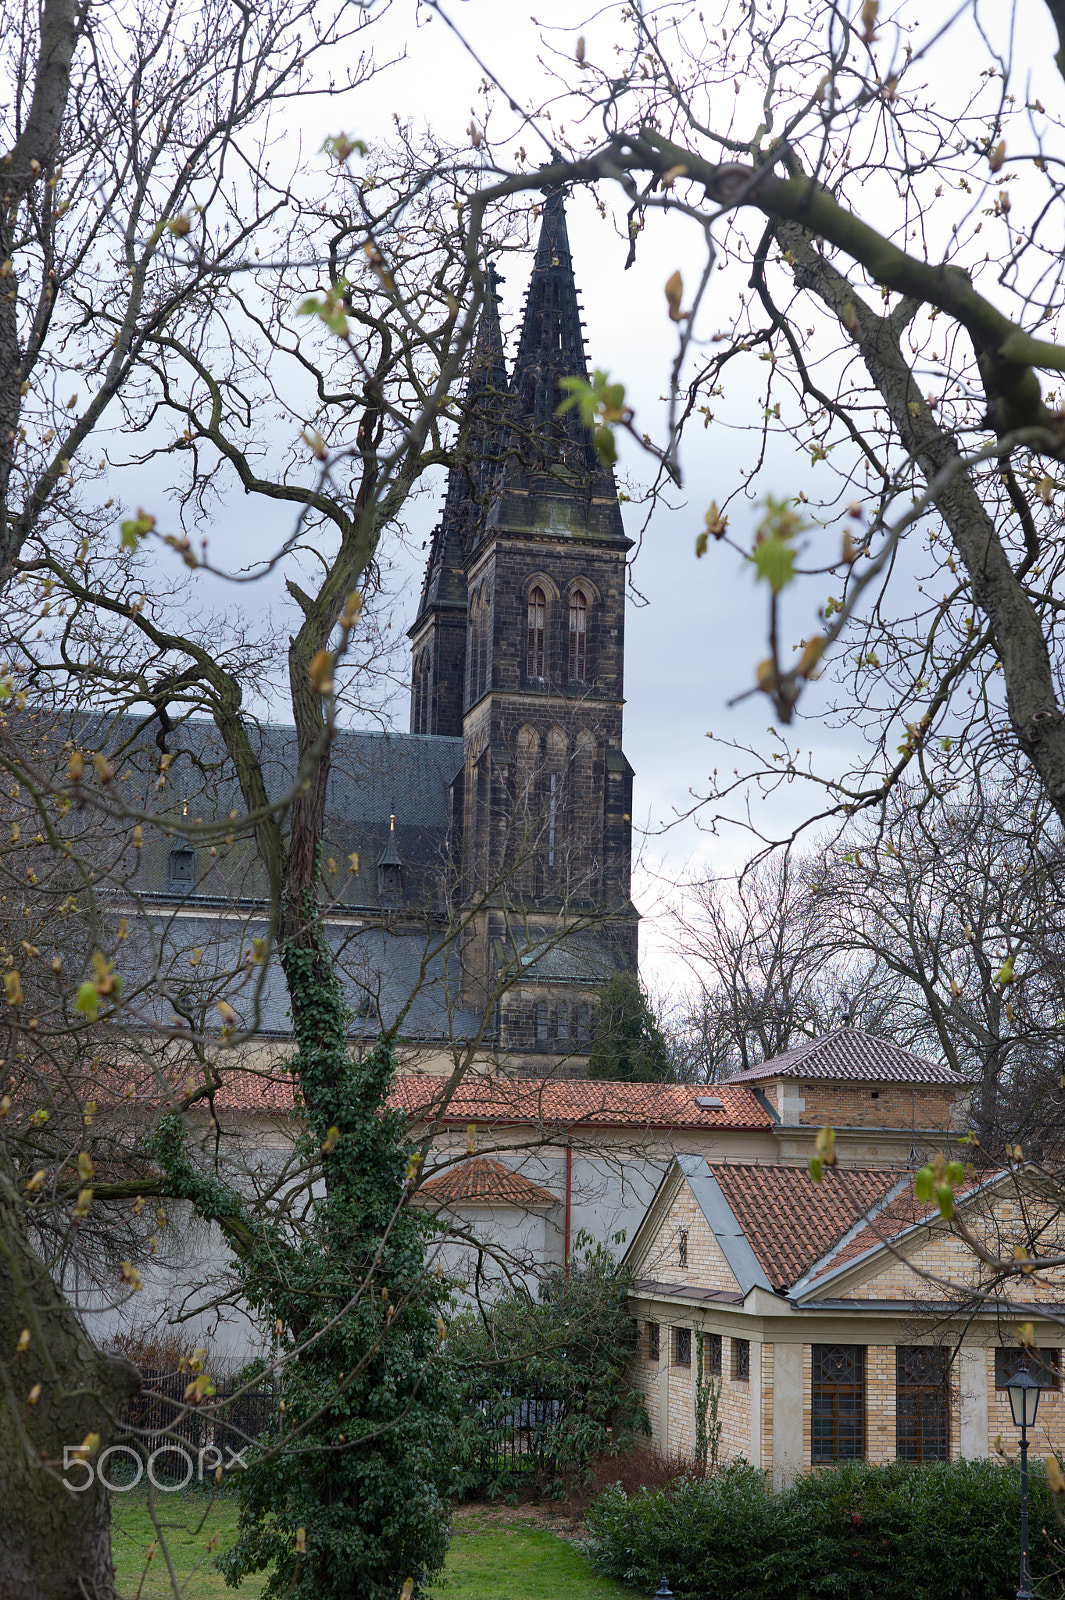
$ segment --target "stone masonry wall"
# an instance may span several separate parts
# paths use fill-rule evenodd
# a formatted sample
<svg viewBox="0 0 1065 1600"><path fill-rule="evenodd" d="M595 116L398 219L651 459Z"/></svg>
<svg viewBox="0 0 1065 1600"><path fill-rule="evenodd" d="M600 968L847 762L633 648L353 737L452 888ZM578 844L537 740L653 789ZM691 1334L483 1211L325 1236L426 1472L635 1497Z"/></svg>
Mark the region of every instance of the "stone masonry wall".
<svg viewBox="0 0 1065 1600"><path fill-rule="evenodd" d="M776 1361L774 1343L751 1341L751 1384L732 1378L732 1341L741 1335L725 1333L722 1338L722 1371L719 1415L722 1425L718 1457L723 1463L741 1456L769 1472L774 1458L773 1405ZM651 1362L646 1355L646 1322L641 1322L641 1348L632 1373L645 1401L652 1427L651 1445L661 1451L694 1453L695 1443L696 1338L700 1336L699 1312L693 1312L690 1323L677 1322L692 1329L692 1366L680 1368L674 1360L673 1329L662 1323L659 1362ZM877 1465L896 1459L896 1344L865 1345L865 1459ZM1019 1432L1013 1423L1006 1391L995 1389L995 1345L977 1346L981 1390L986 1379L987 1437L970 1441L966 1454L1018 1458ZM1032 1459L1038 1460L1052 1451L1065 1452L1065 1391L1044 1388L1031 1445ZM812 1344L802 1346L802 1468L811 1470ZM949 1420L949 1457L955 1461L962 1456L962 1385L952 1373ZM752 1384L761 1375L760 1419L757 1440L751 1441ZM900 1326L900 1345L914 1338L911 1330ZM844 1335L840 1343L863 1342Z"/></svg>

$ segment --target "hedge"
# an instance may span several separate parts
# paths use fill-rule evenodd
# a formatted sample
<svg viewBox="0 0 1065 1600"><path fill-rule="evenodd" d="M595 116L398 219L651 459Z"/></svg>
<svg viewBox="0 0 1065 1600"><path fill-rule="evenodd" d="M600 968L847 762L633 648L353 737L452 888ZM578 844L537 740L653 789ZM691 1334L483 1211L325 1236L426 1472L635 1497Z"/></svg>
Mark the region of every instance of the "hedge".
<svg viewBox="0 0 1065 1600"><path fill-rule="evenodd" d="M801 1477L781 1493L772 1494L762 1473L740 1461L703 1480L679 1479L666 1488L627 1495L618 1484L605 1489L589 1510L590 1554L598 1571L651 1595L664 1573L677 1600L906 1600L1002 1600L1016 1593L1020 1544L1020 1481L1016 1470L991 1460L918 1466L898 1462L879 1467L849 1463ZM1033 1588L1048 1600L1065 1595L1065 1545L1041 1464L1030 1473L1029 1511Z"/></svg>

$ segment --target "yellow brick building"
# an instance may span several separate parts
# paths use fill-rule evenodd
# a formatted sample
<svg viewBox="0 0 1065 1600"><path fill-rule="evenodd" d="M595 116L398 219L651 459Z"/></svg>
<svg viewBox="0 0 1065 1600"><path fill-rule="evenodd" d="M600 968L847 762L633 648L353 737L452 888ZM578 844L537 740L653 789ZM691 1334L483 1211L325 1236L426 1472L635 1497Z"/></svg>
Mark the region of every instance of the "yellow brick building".
<svg viewBox="0 0 1065 1600"><path fill-rule="evenodd" d="M952 1220L915 1199L913 1169L829 1168L819 1186L796 1164L724 1162L683 1154L674 1161L625 1255L636 1280L631 1303L642 1333L635 1371L647 1404L656 1449L694 1454L700 1442L699 1415L719 1425L718 1459L745 1458L766 1471L778 1487L800 1471L846 1458L873 1461L975 1458L1018 1445L1004 1386L1021 1362L1044 1383L1033 1449L1037 1455L1065 1447L1060 1362L1065 1294L1065 1229L1051 1179L1029 1168L999 1172L960 1188ZM1033 1259L1033 1271L1013 1273L1015 1246Z"/></svg>

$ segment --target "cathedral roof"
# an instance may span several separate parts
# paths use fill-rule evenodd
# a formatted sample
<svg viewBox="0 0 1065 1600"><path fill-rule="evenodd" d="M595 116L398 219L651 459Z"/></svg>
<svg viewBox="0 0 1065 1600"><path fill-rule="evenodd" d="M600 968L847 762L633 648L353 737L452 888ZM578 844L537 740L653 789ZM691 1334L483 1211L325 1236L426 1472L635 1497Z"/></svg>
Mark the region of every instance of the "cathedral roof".
<svg viewBox="0 0 1065 1600"><path fill-rule="evenodd" d="M450 817L450 785L462 764L462 739L444 736L338 729L332 741L323 844L327 895L335 910L380 909L377 866L392 851L407 871L407 897L410 905L430 904L438 894ZM76 718L76 738L81 746L121 752L124 799L148 810L185 807L187 816L210 821L244 809L235 773L214 723L205 719L182 722L167 735L166 747L171 759L165 791L158 791L157 724L129 715L100 723L89 717ZM193 878L180 895L186 913L234 904L250 911L266 903L270 889L251 841L241 836L215 858L196 845ZM299 763L293 727L262 723L250 733L271 800L278 801L292 790ZM148 832L129 886L136 894L174 899L169 876L170 842L155 829Z"/></svg>

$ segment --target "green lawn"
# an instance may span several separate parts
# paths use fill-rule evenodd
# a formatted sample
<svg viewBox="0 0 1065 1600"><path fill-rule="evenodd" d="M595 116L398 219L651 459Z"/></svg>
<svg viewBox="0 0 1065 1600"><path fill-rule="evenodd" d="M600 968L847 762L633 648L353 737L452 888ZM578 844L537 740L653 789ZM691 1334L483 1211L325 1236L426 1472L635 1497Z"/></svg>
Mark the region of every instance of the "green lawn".
<svg viewBox="0 0 1065 1600"><path fill-rule="evenodd" d="M181 1493L155 1496L155 1509L165 1537L168 1553L186 1600L233 1600L238 1593L242 1600L257 1600L265 1584L265 1577L251 1577L236 1591L228 1587L214 1565L214 1556L233 1542L236 1536L237 1500L227 1495L211 1503L205 1495ZM136 1490L123 1497L116 1496L112 1508L112 1548L119 1595L126 1600L172 1600L173 1590L167 1568L158 1547L151 1562L146 1561L149 1548L158 1538L149 1514L146 1493ZM217 1538L212 1551L206 1549L212 1538Z"/></svg>
<svg viewBox="0 0 1065 1600"><path fill-rule="evenodd" d="M552 1532L524 1523L505 1521L493 1512L456 1518L455 1533L444 1576L434 1586L432 1600L630 1600L630 1592L593 1574L583 1554ZM236 1534L237 1502L227 1496L210 1504L204 1495L182 1494L156 1497L156 1510L165 1534L170 1558L186 1600L258 1600L266 1578L250 1577L235 1591L227 1587L213 1563L215 1554L230 1545ZM158 1548L152 1561L146 1564L147 1549L158 1539L142 1491L115 1500L112 1516L112 1545L121 1600L171 1600L173 1593L166 1567ZM217 1540L211 1553L206 1548L214 1536Z"/></svg>
<svg viewBox="0 0 1065 1600"><path fill-rule="evenodd" d="M458 1521L445 1573L432 1590L432 1600L631 1600L631 1593L612 1581L594 1576L586 1558L573 1546L547 1530L521 1524L501 1525L497 1520L472 1517Z"/></svg>

